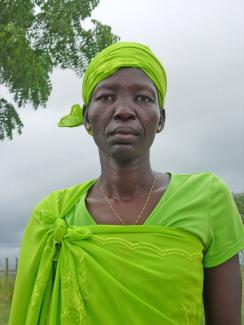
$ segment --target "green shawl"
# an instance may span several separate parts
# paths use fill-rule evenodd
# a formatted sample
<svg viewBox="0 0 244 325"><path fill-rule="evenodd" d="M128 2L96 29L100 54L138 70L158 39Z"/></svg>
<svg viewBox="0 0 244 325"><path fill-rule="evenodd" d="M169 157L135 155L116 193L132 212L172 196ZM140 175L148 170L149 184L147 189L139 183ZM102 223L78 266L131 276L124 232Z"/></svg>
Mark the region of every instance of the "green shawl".
<svg viewBox="0 0 244 325"><path fill-rule="evenodd" d="M203 247L201 240L191 233L177 228L147 225L127 226L108 225L68 226L64 219L90 185L90 182L69 189L55 192L50 195L37 205L26 229L23 238L9 325L78 325L82 324L101 325L117 325L121 324L140 325L153 324L191 325L200 324L202 299L203 273L202 257Z"/></svg>

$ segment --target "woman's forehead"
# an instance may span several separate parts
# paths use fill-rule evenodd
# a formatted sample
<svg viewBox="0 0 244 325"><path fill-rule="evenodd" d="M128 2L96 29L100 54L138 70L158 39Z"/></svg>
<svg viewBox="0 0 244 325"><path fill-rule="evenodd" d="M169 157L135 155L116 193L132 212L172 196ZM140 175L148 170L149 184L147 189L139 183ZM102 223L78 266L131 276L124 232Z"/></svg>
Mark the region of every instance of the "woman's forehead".
<svg viewBox="0 0 244 325"><path fill-rule="evenodd" d="M127 86L128 88L141 89L147 89L155 94L157 94L156 86L155 86L153 82L144 72L144 71L139 68L135 68L125 67L126 68L121 68L115 72L115 73L104 79L96 85L96 86L93 93L97 92L102 89L115 89L120 87L121 85L122 87Z"/></svg>

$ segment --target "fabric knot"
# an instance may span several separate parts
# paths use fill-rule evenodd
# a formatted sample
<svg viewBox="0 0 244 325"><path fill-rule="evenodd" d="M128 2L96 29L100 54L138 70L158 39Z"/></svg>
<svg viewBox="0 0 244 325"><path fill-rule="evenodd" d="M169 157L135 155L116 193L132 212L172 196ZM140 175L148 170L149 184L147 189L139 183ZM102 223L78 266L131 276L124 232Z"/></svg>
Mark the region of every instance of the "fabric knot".
<svg viewBox="0 0 244 325"><path fill-rule="evenodd" d="M63 239L67 232L67 226L65 221L64 220L64 219L59 218L57 219L56 219L54 224L55 228L54 227L53 237L57 242L61 243L63 240Z"/></svg>
<svg viewBox="0 0 244 325"><path fill-rule="evenodd" d="M67 234L67 238L71 238L69 239L73 241L78 241L83 239L87 239L91 237L92 235L92 231L88 228L84 227L80 227L76 229L72 228L68 228Z"/></svg>

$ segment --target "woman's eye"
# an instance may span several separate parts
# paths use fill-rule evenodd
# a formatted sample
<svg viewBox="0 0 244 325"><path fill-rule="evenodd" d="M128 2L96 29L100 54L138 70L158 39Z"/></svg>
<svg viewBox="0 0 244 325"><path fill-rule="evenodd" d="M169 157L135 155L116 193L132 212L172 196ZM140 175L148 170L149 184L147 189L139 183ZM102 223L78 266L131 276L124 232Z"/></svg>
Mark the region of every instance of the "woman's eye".
<svg viewBox="0 0 244 325"><path fill-rule="evenodd" d="M153 99L147 96L143 95L138 95L136 98L138 102L144 102L145 103L154 102Z"/></svg>
<svg viewBox="0 0 244 325"><path fill-rule="evenodd" d="M114 97L113 95L109 94L103 94L105 95L98 96L96 99L96 100L107 101L113 101Z"/></svg>

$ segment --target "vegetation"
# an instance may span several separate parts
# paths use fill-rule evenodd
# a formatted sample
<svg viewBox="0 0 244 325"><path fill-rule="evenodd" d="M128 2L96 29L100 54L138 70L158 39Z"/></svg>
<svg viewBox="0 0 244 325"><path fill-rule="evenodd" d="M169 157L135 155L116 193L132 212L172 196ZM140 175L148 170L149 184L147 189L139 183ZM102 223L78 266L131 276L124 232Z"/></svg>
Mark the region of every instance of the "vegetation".
<svg viewBox="0 0 244 325"><path fill-rule="evenodd" d="M242 276L242 324L244 324L244 267L241 268Z"/></svg>
<svg viewBox="0 0 244 325"><path fill-rule="evenodd" d="M62 69L71 69L80 77L90 60L98 52L112 43L117 42L119 38L111 33L111 28L91 18L92 29L84 29L84 20L91 15L92 11L98 4L100 0L24 0L20 1L14 0L0 0L0 83L6 86L13 96L14 105L0 95L0 141L7 137L12 140L14 128L20 134L23 127L15 106L20 107L30 102L35 109L45 106L52 88L50 77L53 68L58 67Z"/></svg>
<svg viewBox="0 0 244 325"><path fill-rule="evenodd" d="M234 194L234 199L240 214L242 219L243 224L244 222L244 193L237 193L239 194Z"/></svg>
<svg viewBox="0 0 244 325"><path fill-rule="evenodd" d="M14 285L14 277L10 276L10 277L5 276L7 275L1 275L0 273L0 324L4 325L7 324L8 320L11 303Z"/></svg>

